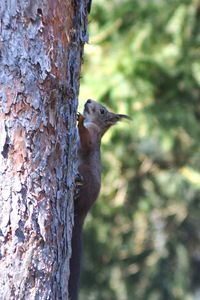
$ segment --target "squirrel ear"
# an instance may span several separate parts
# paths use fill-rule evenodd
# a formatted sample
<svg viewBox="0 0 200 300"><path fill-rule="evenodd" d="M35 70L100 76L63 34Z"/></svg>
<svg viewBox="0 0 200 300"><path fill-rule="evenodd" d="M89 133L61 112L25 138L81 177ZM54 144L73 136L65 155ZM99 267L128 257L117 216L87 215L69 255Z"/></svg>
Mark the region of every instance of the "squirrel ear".
<svg viewBox="0 0 200 300"><path fill-rule="evenodd" d="M119 120L124 119L122 118L126 119L131 120L131 119L128 115L122 114L118 114Z"/></svg>
<svg viewBox="0 0 200 300"><path fill-rule="evenodd" d="M109 111L109 115L104 125L104 130L102 132L102 137L106 131L112 126L116 124L116 123L122 119L127 119L131 120L131 118L127 115L121 114L117 114L110 112Z"/></svg>
<svg viewBox="0 0 200 300"><path fill-rule="evenodd" d="M108 118L108 123L110 123L110 125L114 125L115 124L119 121L123 119L126 119L131 120L131 119L128 115L122 114L117 114L111 113L109 120Z"/></svg>

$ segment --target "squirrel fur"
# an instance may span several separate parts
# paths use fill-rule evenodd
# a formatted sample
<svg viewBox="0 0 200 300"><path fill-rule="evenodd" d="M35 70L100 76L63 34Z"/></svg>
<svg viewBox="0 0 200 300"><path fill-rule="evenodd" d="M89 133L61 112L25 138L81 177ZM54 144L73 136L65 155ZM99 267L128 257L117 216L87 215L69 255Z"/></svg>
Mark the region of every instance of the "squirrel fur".
<svg viewBox="0 0 200 300"><path fill-rule="evenodd" d="M78 145L78 170L81 181L81 185L79 185L78 193L77 197L74 201L74 225L72 235L72 256L70 262L69 294L69 300L78 300L78 293L80 273L82 242L82 230L85 219L89 211L99 194L101 185L101 161L100 152L101 140L106 131L113 125L114 125L123 118L130 119L127 115L121 114L116 114L109 111L102 105L93 100L88 99L85 104L83 114L78 114L78 134L79 138Z"/></svg>

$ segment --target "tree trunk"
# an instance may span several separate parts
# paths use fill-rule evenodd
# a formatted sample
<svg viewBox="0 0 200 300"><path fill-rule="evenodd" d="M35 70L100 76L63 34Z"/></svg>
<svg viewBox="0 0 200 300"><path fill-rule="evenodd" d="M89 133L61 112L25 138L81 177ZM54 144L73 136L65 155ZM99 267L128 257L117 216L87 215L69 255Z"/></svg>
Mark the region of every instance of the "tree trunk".
<svg viewBox="0 0 200 300"><path fill-rule="evenodd" d="M0 7L0 132L0 282L0 299L68 299L69 260L71 253L71 236L73 220L73 201L74 179L76 171L76 113L79 84L79 77L83 46L87 39L87 0L42 0L1 0Z"/></svg>

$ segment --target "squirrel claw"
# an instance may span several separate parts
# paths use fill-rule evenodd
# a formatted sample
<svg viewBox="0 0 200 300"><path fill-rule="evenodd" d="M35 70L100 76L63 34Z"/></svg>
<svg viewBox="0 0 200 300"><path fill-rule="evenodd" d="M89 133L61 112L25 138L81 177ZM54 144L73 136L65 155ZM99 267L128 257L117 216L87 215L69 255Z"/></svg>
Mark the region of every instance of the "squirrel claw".
<svg viewBox="0 0 200 300"><path fill-rule="evenodd" d="M78 122L81 114L80 112L79 112L77 112L76 116Z"/></svg>
<svg viewBox="0 0 200 300"><path fill-rule="evenodd" d="M84 181L82 176L78 173L77 173L75 177L75 184L76 186L80 186L83 185L83 181Z"/></svg>
<svg viewBox="0 0 200 300"><path fill-rule="evenodd" d="M78 112L77 115L77 120L79 123L83 123L84 119L85 119L83 115L82 114Z"/></svg>
<svg viewBox="0 0 200 300"><path fill-rule="evenodd" d="M75 177L75 183L74 198L75 200L78 199L80 191L80 187L82 186L84 181L82 176L78 173L77 173Z"/></svg>

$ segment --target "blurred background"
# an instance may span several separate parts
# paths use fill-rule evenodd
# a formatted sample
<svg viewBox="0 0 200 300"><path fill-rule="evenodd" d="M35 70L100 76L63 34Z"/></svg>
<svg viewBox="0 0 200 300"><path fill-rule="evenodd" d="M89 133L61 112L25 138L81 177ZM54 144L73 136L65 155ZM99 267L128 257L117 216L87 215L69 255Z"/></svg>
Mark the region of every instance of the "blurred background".
<svg viewBox="0 0 200 300"><path fill-rule="evenodd" d="M115 112L128 114L132 118L131 122L122 122L114 127L104 136L102 146L102 162L103 166L101 195L88 217L85 226L82 283L80 300L200 300L200 116L200 0L93 0L92 10L89 19L90 44L85 46L85 57L82 72L80 95L81 102L80 111L86 99L91 98L97 100Z"/></svg>

